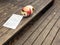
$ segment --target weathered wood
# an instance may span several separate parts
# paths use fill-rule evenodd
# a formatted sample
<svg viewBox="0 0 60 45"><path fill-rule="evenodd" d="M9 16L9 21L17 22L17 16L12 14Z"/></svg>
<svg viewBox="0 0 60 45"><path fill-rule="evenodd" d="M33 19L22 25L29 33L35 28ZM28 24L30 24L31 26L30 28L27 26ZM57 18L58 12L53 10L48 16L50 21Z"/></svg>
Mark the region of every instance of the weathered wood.
<svg viewBox="0 0 60 45"><path fill-rule="evenodd" d="M34 43L34 45L40 45L44 39L45 37L44 36L47 35L45 34L45 31L48 32L50 30L50 28L52 28L53 25L55 23L56 20L52 18L54 18L55 14L53 13L49 15L49 17L47 17L47 19L42 23L42 25L39 26L33 34L32 36L31 35L27 42L25 44L29 43L29 45L31 45L32 43ZM35 43L33 41L37 41ZM53 19L53 21L51 21ZM56 13L58 10L57 10ZM51 23L50 22L51 21ZM50 26L50 25L52 25ZM54 11L53 11L54 12ZM55 21L54 21L55 20ZM52 22L53 22L53 23ZM50 23L50 24L49 24ZM51 23L52 23L52 24ZM49 26L48 25L49 25ZM46 27L47 26L47 27ZM43 32L42 32L43 31ZM42 32L42 33L41 32ZM48 34L48 33L47 33ZM33 38L32 38L33 37ZM38 39L37 38L38 38ZM36 40L37 39L37 40Z"/></svg>
<svg viewBox="0 0 60 45"><path fill-rule="evenodd" d="M28 28L26 28L26 30L24 29L25 30L23 33L24 35L18 37L20 37L19 40L16 42L15 45L21 45L26 42L26 41L29 40L30 36L34 33L39 26L40 25L44 22L45 19L48 17L52 10L54 10L56 7L53 8L52 9L49 9L49 11L46 12L46 14L44 14L40 19L36 21L33 25L31 25L31 27ZM47 14L47 13L49 13ZM27 29L28 29L28 30ZM26 30L27 30L27 31ZM26 31L26 32L25 31ZM31 37L32 38L32 37ZM35 37L34 37L35 38Z"/></svg>
<svg viewBox="0 0 60 45"><path fill-rule="evenodd" d="M59 19L60 17L58 16L58 19L57 20L55 23L57 24L54 24L53 27L50 30L49 32L48 31L46 33L48 32L47 36L46 37L42 45L50 45L55 35L56 35L56 33L60 30L59 27L56 26L60 26L58 25L60 21L60 19ZM58 13L57 15L59 15ZM52 25L52 22L51 25ZM55 19L56 20L56 18ZM57 17L57 16L56 17ZM59 20L59 21L58 21ZM56 22L57 22L57 23ZM51 26L50 26L51 27ZM47 30L48 30L48 29Z"/></svg>
<svg viewBox="0 0 60 45"><path fill-rule="evenodd" d="M56 35L58 36L55 36L55 37L52 43L50 44L55 45L60 45L60 29Z"/></svg>
<svg viewBox="0 0 60 45"><path fill-rule="evenodd" d="M51 9L44 14L39 20L36 21L38 22L36 22L29 28L27 32L26 32L21 36L17 42L17 43L14 44L16 45L60 45L59 41L60 43L59 39L60 41L60 9L59 11L60 7L59 4L60 6L60 1L59 0L55 0L55 2ZM48 17L48 15L49 15L49 16ZM41 21L41 19L42 19L42 20ZM33 29L33 27L34 27L34 28ZM27 30L27 29L26 28L26 30Z"/></svg>
<svg viewBox="0 0 60 45"><path fill-rule="evenodd" d="M9 1L7 0L7 2L5 1L4 3L2 1L0 2L1 4L0 4L0 45L4 44L9 39L23 27L32 19L33 19L40 11L43 10L52 0L46 0L45 2L44 0L31 0L31 1L27 0L24 1L24 0L17 0L15 1L15 0L11 0ZM29 18L25 18L21 21L21 23L18 25L18 27L14 30L2 26L11 15L16 12L16 13L19 13L19 11L16 10L21 9L21 7L22 7L29 4L33 5L35 7L35 11L34 14L30 17ZM5 3L7 3L5 4ZM17 11L17 12L16 11ZM28 19L28 20L27 20ZM25 22L25 23L24 23Z"/></svg>

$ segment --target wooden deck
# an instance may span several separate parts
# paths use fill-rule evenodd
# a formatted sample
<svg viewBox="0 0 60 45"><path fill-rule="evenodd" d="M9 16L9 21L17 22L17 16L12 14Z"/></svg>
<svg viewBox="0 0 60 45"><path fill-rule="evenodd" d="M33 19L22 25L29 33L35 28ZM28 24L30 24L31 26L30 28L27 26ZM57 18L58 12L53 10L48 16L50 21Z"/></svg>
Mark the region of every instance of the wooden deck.
<svg viewBox="0 0 60 45"><path fill-rule="evenodd" d="M11 44L11 42L10 42L11 45L60 45L60 0L55 0L54 5L46 13L43 14L43 16L41 16L42 17L37 20L35 22L33 21L17 35L17 38L14 39L15 42L14 42L14 44L13 43ZM13 42L13 41L12 42Z"/></svg>
<svg viewBox="0 0 60 45"><path fill-rule="evenodd" d="M11 45L11 43L9 41L11 38L13 39L12 37L23 28L28 23L40 12L46 7L48 6L48 4L52 3L52 0L46 0L46 1L45 0L32 0L30 1L30 0L0 0L0 45L2 45L5 44L6 42L9 42L10 44ZM24 6L29 4L33 5L35 9L35 11L32 16L29 17L29 18L23 18L23 20L21 22L15 30L8 28L2 26L6 21L13 13L18 13L19 14L19 11ZM30 35L33 36L32 34L34 34L35 30L36 30L36 27L33 27L32 30L31 29L28 29L29 31L24 36L21 37L21 42L20 42L21 44L27 44L31 38ZM33 39L33 41L31 40L32 42L30 44L32 44L34 41L37 38L40 32L36 35L36 37ZM37 23L38 24L32 25L32 26L37 26L37 27L40 27L38 25L40 25L40 23ZM54 15L50 16L52 18L54 17ZM24 40L24 43L23 43L23 40ZM40 16L41 14L39 14ZM59 17L57 16L57 18ZM28 35L26 35L28 33ZM9 45L8 43L7 45ZM44 12L45 10L43 11ZM38 31L38 28L37 31ZM30 38L30 39L27 38ZM49 6L51 6L49 5ZM48 23L48 21L47 22ZM33 28L35 28L33 29ZM24 37L24 36L26 36ZM25 42L27 42L25 43ZM45 16L46 17L46 16ZM41 20L41 19L40 19ZM42 19L43 20L43 19ZM38 22L38 21L37 21ZM40 21L41 22L41 21ZM42 31L42 30L41 30ZM29 32L30 31L30 32ZM19 42L19 41L18 42ZM19 45L20 45L20 44ZM29 45L29 44L28 45Z"/></svg>

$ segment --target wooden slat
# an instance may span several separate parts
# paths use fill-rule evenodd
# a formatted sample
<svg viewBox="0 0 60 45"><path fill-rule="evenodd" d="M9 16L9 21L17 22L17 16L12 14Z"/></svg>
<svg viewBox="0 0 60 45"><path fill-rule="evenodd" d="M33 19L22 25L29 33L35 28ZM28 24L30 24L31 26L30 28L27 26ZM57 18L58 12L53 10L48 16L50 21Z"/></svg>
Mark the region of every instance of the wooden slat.
<svg viewBox="0 0 60 45"><path fill-rule="evenodd" d="M32 1L26 0L24 2L24 0L20 3L19 1L15 1L13 0L12 2L12 0L7 4L8 5L4 4L5 6L0 5L2 6L0 9L1 10L0 13L1 16L0 17L1 17L0 22L1 20L0 25L0 41L1 39L0 44L2 45L4 43L10 38L17 32L24 26L33 18L35 17L38 12L39 14L39 10L40 11L52 1L53 0L45 0L48 2L44 2L44 0L39 1L41 0L35 1L37 0L30 0ZM18 29L13 30L8 28L6 28L2 26L5 22L11 15L13 13L20 8L26 5L27 5L30 4L34 6L36 8L34 9L38 9L34 12L33 16L30 17L26 19L26 18L23 19L21 23L22 24L18 24L20 25L16 28ZM36 3L33 3L34 2ZM18 12L17 11L17 13L18 13ZM27 19L28 19L28 20L27 21ZM24 22L26 23L23 23Z"/></svg>
<svg viewBox="0 0 60 45"><path fill-rule="evenodd" d="M57 34L57 36L55 36L54 41L53 39L52 45L60 45L60 29Z"/></svg>
<svg viewBox="0 0 60 45"><path fill-rule="evenodd" d="M1 32L0 38L3 35L5 34L5 32L7 32L7 30L9 31L6 27L5 29L2 28L2 29L0 29L0 32ZM6 15L10 15L11 14L11 12L9 13L10 10L9 11L7 10L8 12L7 13L9 13L9 14ZM26 3L28 0L27 1L24 1L24 3L22 3L23 4ZM1 23L1 26L3 23ZM31 1L29 2L30 3ZM6 10L6 9L3 9ZM3 17L6 18L6 17ZM5 19L3 20L4 21ZM14 2L15 3L15 2ZM21 3L20 3L21 4ZM9 6L8 6L9 7ZM15 7L15 6L14 6ZM12 7L11 7L12 8ZM16 9L15 9L16 10ZM14 11L14 10L13 11ZM5 13L5 12L4 12ZM3 14L2 14L3 15ZM5 30L5 31L4 31Z"/></svg>
<svg viewBox="0 0 60 45"><path fill-rule="evenodd" d="M57 16L57 13L56 15L53 19L53 21L52 19L50 23L49 21L49 25L48 23L47 27L43 28L45 29L41 28L43 27L45 26L43 26L39 28L40 31L42 29L40 28L44 29L42 30L44 31L40 34L39 35L37 39L34 43L34 45L38 45L42 44L42 43L46 37L53 26L54 24L57 20L59 16ZM57 17L57 18L56 19L56 17ZM49 20L49 19L48 18L48 20ZM45 21L45 23L46 23L46 22Z"/></svg>
<svg viewBox="0 0 60 45"><path fill-rule="evenodd" d="M57 23L53 26L55 27L52 27L45 40L42 45L51 45L53 39L56 34L60 29L59 28L60 26L60 25L57 24L59 24L60 20L59 17L60 19L59 15L58 17ZM58 15L60 14L56 14ZM58 28L57 26L58 26L59 26ZM59 20L59 21L58 22L58 20Z"/></svg>
<svg viewBox="0 0 60 45"><path fill-rule="evenodd" d="M34 30L38 28L39 25L41 25L47 17L49 16L48 14L50 14L52 10L54 10L56 7L55 7L46 12L46 14L43 15L34 25L31 26L28 30L27 30L27 27L26 30L24 29L25 31L23 32L24 35L20 36L19 40L15 43L15 45L22 45L24 42L29 39L29 38L36 30ZM49 13L47 14L47 13ZM33 27L35 27L33 28ZM26 30L27 30L27 31ZM25 32L26 31L26 32Z"/></svg>
<svg viewBox="0 0 60 45"><path fill-rule="evenodd" d="M55 23L56 20L55 21L53 21L50 23L51 20L54 18L55 15L53 12L42 24L42 25L40 25L38 29L36 29L36 30L33 34L24 45L28 44L30 45L34 43L34 45L40 45L44 39L44 37L46 34L45 34L45 31L48 29L47 33L50 30L51 27L49 27L47 26L49 24L49 26L51 25L51 26L53 26L53 24ZM35 43L33 41L36 41ZM42 32L42 34L40 34ZM38 40L36 41L36 39ZM52 25L51 24L52 23ZM39 36L39 35L41 35ZM34 37L32 38L32 37ZM53 23L52 23L53 22ZM50 23L50 24L49 23ZM47 26L47 27L46 26ZM46 28L46 29L45 29ZM44 31L43 31L44 30ZM42 32L43 31L43 32ZM44 34L45 34L45 35ZM37 38L38 38L38 39Z"/></svg>
<svg viewBox="0 0 60 45"><path fill-rule="evenodd" d="M60 3L59 0L57 0L59 1L55 0L55 4L53 6L50 10L51 11L49 11L44 14L45 15L41 17L41 19L40 19L35 23L33 23L35 24L30 27L32 28L29 28L27 32L23 33L23 34L17 42L17 43L14 44L16 45L59 45L60 43L59 44L60 37L59 39L60 35L60 30L59 32L60 28L60 14L59 16L60 12L60 9L59 11L60 7L60 5L59 7ZM40 22L41 20L42 19L42 22ZM53 8L53 9L52 10L52 8ZM48 15L50 16L47 16ZM45 19L44 17L45 16ZM44 20L43 21L43 19L44 19ZM34 28L33 29L33 27L34 27ZM26 30L27 30L27 29L26 28ZM56 37L56 35L57 35L57 36Z"/></svg>

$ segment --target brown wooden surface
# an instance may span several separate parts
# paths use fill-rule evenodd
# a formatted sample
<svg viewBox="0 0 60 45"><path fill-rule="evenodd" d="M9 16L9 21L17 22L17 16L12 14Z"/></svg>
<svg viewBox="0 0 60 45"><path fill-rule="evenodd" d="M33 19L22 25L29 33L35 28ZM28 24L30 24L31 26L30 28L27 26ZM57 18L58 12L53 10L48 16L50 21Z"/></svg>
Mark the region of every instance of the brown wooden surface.
<svg viewBox="0 0 60 45"><path fill-rule="evenodd" d="M18 41L15 42L14 45L60 45L60 0L55 0L54 4L44 15L35 22L32 24L34 25L30 24L32 25L28 28L22 29L24 30L26 30L20 33Z"/></svg>
<svg viewBox="0 0 60 45"><path fill-rule="evenodd" d="M31 19L37 15L37 13L39 13L39 11L41 11L45 6L48 5L52 0L47 0L45 1L45 0L31 0L31 1L30 0L4 0L4 1L2 0L0 1L0 45L1 45L6 42L8 39L11 38L15 33L18 32L23 26L25 26ZM19 11L16 10L21 9L24 6L29 4L33 5L35 9L35 11L31 17L28 18L25 18L21 21L21 23L18 25L18 27L14 30L13 29L10 29L2 26L11 15L16 12L16 13L19 13ZM17 11L17 12L16 11Z"/></svg>

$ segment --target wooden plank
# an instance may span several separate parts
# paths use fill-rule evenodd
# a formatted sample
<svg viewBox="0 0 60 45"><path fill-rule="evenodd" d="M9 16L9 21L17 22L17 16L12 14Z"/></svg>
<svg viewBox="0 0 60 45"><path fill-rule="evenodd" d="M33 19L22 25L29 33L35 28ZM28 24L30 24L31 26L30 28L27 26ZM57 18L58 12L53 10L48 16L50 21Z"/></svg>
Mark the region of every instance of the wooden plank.
<svg viewBox="0 0 60 45"><path fill-rule="evenodd" d="M4 9L4 11L2 13L3 16L4 16L3 13L5 14L5 13L7 13L7 15L11 15L13 11L15 12L16 9L16 6L11 7L9 4L8 8ZM25 3L26 4L26 1L24 1L24 3L20 3L18 6L21 4L24 4ZM30 2L29 2L30 3ZM18 9L18 8L17 9ZM12 9L13 9L13 10ZM10 12L10 13L9 13ZM5 18L6 18L6 17ZM6 20L6 19L5 20Z"/></svg>
<svg viewBox="0 0 60 45"><path fill-rule="evenodd" d="M0 31L1 34L0 37L4 35L5 33L6 32L7 32L8 29L7 28L3 29L3 27ZM25 0L24 3L21 4L27 3L26 2ZM30 0L29 4L31 2ZM8 13L10 11L6 12ZM2 22L1 25L3 24ZM15 8L15 10L16 10L16 9ZM2 15L3 15L3 14L2 13ZM9 15L10 15L11 14L9 14ZM3 21L4 21L4 20L3 19ZM5 30L6 31L4 31L4 30ZM7 15L8 15L8 14L7 14Z"/></svg>
<svg viewBox="0 0 60 45"><path fill-rule="evenodd" d="M41 30L38 30L36 29L36 32L32 34L32 36L31 35L27 42L24 43L24 45L27 45L28 44L28 45L31 45L33 42L37 37L39 33L42 31L42 29L46 26L45 23L47 24L49 20L46 19L46 21L44 23L42 23L42 25L45 25L45 26L42 26L40 25L41 27L38 28L42 28ZM50 15L54 15L52 10L52 14L50 14ZM57 11L56 12L57 12L58 10L56 9ZM48 18L50 18L49 16ZM52 19L52 16L51 16ZM53 24L55 24L53 23ZM49 14L48 14L49 15ZM39 32L39 33L38 32Z"/></svg>
<svg viewBox="0 0 60 45"><path fill-rule="evenodd" d="M3 29L2 28L2 30L3 30Z"/></svg>
<svg viewBox="0 0 60 45"><path fill-rule="evenodd" d="M12 12L7 12L10 14ZM8 15L8 14L7 13L7 15ZM5 18L5 20L6 20L6 19ZM3 19L3 21L4 21L4 20Z"/></svg>
<svg viewBox="0 0 60 45"><path fill-rule="evenodd" d="M22 37L22 38L21 37L17 44L16 45L22 45L20 42L21 42L21 40L24 41L24 39L26 39L26 40L23 45L31 45L31 43L33 42L34 39L35 38L34 35L31 34L27 39L23 37L26 37L27 34L32 33L30 32L28 33L26 32L26 34L24 34L25 36ZM59 24L59 23L56 24L53 29L52 29L53 31L52 30L48 37L47 38L49 38L50 34L52 39L51 40L49 39L49 42L48 41L46 41L46 44L48 42L49 44L48 45L50 45L50 42L53 40L54 37L55 37L55 35L58 32L59 28L58 29L56 25ZM59 7L59 5L57 5L55 9L57 10L58 9L59 10L59 8L58 7ZM28 30L30 30L33 29L33 25L32 28ZM56 21L59 22L58 19ZM53 31L54 31L54 34L53 34ZM55 29L56 31L53 30ZM28 42L29 40L30 42ZM27 44L26 41L27 41ZM35 27L37 27L35 26ZM55 28L56 27L56 29ZM34 31L33 32L34 33ZM58 7L57 6L58 6ZM52 13L52 12L51 12ZM57 12L56 12L57 13ZM47 13L48 14L48 13ZM55 17L56 18L56 17ZM39 21L40 22L40 21ZM38 22L37 22L38 23ZM58 26L59 27L59 26ZM57 29L57 30L56 29ZM31 35L32 35L32 36ZM35 35L36 36L36 35ZM28 41L27 40L28 40ZM43 45L43 44L42 45Z"/></svg>
<svg viewBox="0 0 60 45"><path fill-rule="evenodd" d="M2 16L1 18L5 18L3 21L3 22L1 22L1 25L4 23L5 20L6 20L6 16L4 15ZM7 30L6 30L5 29L3 30L3 28L1 30L4 34ZM10 13L8 12L7 13L9 13L9 14L6 15L10 15L11 12ZM5 17L3 17L3 16L5 16ZM4 31L5 30L5 32ZM11 11L11 10L10 10ZM9 16L8 17L9 17ZM2 20L2 19L1 19Z"/></svg>
<svg viewBox="0 0 60 45"><path fill-rule="evenodd" d="M52 43L52 45L60 45L60 29L59 32L58 32L56 37L54 39Z"/></svg>
<svg viewBox="0 0 60 45"><path fill-rule="evenodd" d="M24 1L23 3L22 2L20 3L17 2L15 6L10 6L9 4L5 9L3 8L1 10L3 9L4 11L2 11L1 15L6 16L3 19L1 18L2 20L1 20L0 24L1 24L0 31L1 34L0 34L0 40L2 40L0 41L0 44L2 44L5 43L9 38L11 38L15 33L18 32L23 26L26 25L30 20L36 16L36 14L43 9L45 6L48 5L52 0L49 0L48 3L45 4L45 3L43 3L44 1L42 1L42 3L40 4L40 0L37 3L33 3L34 1L36 1L36 0L33 0L28 2L28 0ZM21 22L21 24L19 24L19 26L17 27L17 29L13 30L12 29L6 28L1 25L11 16L12 13L14 13L17 9L22 7L22 5L24 6L24 5L31 4L32 3L32 5L37 6L37 7L35 7L37 9L36 12L34 12L33 16L31 16L30 18L27 18L27 19L25 18L23 19L23 21ZM25 22L25 23L22 23L22 22ZM26 3L27 1L28 3ZM37 4L37 3L39 3ZM20 5L20 4L22 4ZM40 6L38 7L38 6ZM37 10L39 10L37 11ZM27 20L27 19L29 19ZM24 4L25 3L25 4ZM43 4L42 3L43 3ZM18 5L19 4L19 5ZM17 5L18 5L18 6ZM21 7L20 6L21 6ZM25 20L25 21L24 21Z"/></svg>
<svg viewBox="0 0 60 45"><path fill-rule="evenodd" d="M52 28L48 34L46 38L42 44L43 45L51 45L52 41L53 40L55 36L58 32L60 29L59 30L60 25L58 25L60 21L60 19L58 19L57 22L53 28L52 26ZM58 13L58 15L59 15L59 14ZM60 17L59 16L59 18L60 18ZM58 22L58 20L59 20L59 21ZM58 27L57 28L57 26L58 26Z"/></svg>
<svg viewBox="0 0 60 45"><path fill-rule="evenodd" d="M8 6L5 5L5 7L3 5L1 10L5 10L6 11L7 10L8 12L16 7L17 7L17 9L20 7L20 5L25 3L26 4L26 3L29 0L21 1L21 3L20 3L20 1L18 2L15 1L13 2L12 0L10 3L7 4ZM8 4L10 4L9 6ZM13 3L11 4L11 3ZM31 1L30 2L31 2ZM19 6L19 7L18 6ZM8 9L8 10L7 9ZM6 13L6 12L5 13Z"/></svg>
<svg viewBox="0 0 60 45"><path fill-rule="evenodd" d="M49 16L48 14L50 14L52 10L54 10L56 7L53 8L52 9L49 9L49 11L46 12L46 14L43 15L38 21L27 30L27 27L26 30L24 29L25 30L23 33L25 35L19 36L20 37L19 40L15 43L15 45L22 45L25 41L28 40L29 37L37 30L34 30L38 28L39 25L41 25L44 21ZM47 13L49 13L47 14ZM33 28L33 27L35 27ZM27 31L26 30L27 30ZM26 32L25 32L26 31Z"/></svg>
<svg viewBox="0 0 60 45"><path fill-rule="evenodd" d="M48 33L53 26L54 24L57 20L59 16L57 18L56 17L56 15L53 20L50 22L48 23L50 24L46 25L48 26L43 29L44 28L41 28L45 26L39 27L40 32L42 30L44 31L41 33L39 33L38 37L36 37L38 38L34 40L36 41L32 44L35 45L40 45L45 38ZM46 20L45 24L47 22ZM39 32L38 30L37 34ZM55 21L55 17L56 19ZM52 13L52 15L53 15L53 14Z"/></svg>

